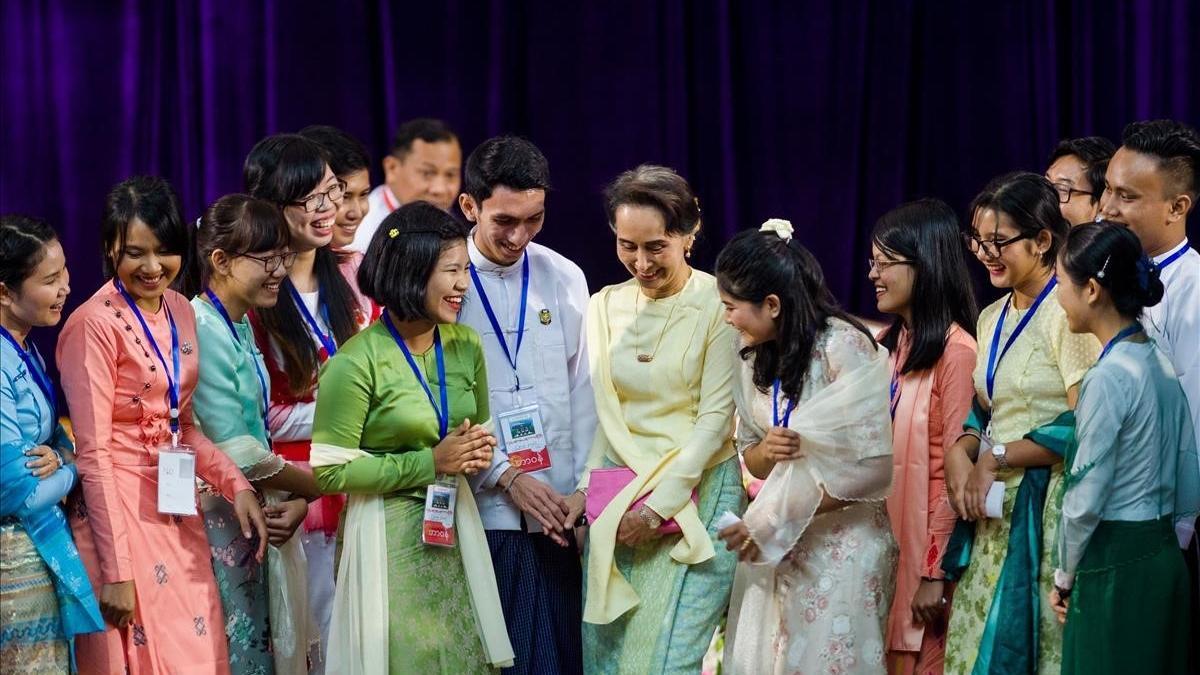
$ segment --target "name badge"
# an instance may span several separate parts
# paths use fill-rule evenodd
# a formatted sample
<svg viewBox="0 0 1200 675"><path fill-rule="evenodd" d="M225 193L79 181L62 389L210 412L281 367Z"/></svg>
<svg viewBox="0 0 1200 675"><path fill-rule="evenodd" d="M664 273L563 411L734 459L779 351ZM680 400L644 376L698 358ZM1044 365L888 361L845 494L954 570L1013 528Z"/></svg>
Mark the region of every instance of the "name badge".
<svg viewBox="0 0 1200 675"><path fill-rule="evenodd" d="M453 477L443 478L428 486L423 521L422 542L427 545L445 547L454 547L456 543L454 519L457 491L457 484Z"/></svg>
<svg viewBox="0 0 1200 675"><path fill-rule="evenodd" d="M163 514L180 515L196 515L195 450L188 445L166 445L160 448L158 455L158 512Z"/></svg>
<svg viewBox="0 0 1200 675"><path fill-rule="evenodd" d="M551 468L551 460L548 450L545 433L538 406L534 404L496 415L497 423L501 431L503 447L511 466L525 473L534 473Z"/></svg>

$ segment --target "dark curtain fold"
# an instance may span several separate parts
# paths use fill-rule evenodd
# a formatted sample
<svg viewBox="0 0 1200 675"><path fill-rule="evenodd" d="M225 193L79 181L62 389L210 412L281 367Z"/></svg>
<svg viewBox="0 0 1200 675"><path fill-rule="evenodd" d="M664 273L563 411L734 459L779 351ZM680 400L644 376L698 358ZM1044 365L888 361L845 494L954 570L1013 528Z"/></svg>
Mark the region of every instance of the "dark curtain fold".
<svg viewBox="0 0 1200 675"><path fill-rule="evenodd" d="M642 162L666 163L686 175L701 195L706 233L695 261L706 269L730 234L773 216L789 218L823 264L835 293L854 311L873 312L865 265L873 220L903 200L939 196L959 209L992 176L1018 168L1041 172L1046 155L1060 137L1089 134L1117 137L1125 122L1154 116L1200 122L1200 51L1192 45L1200 6L1192 0L952 2L658 0L587 2L449 0L432 3L204 0L99 2L80 0L5 0L3 7L0 210L27 212L48 219L63 235L74 280L73 307L101 283L98 226L105 193L113 184L134 173L161 173L177 187L188 219L221 194L241 190L241 161L254 142L266 134L323 122L340 126L365 141L377 166L397 122L417 116L442 116L460 132L466 152L487 136L509 131L531 137L550 158L554 183L548 225L539 239L581 263L594 288L624 278L601 209L600 190L616 173Z"/></svg>

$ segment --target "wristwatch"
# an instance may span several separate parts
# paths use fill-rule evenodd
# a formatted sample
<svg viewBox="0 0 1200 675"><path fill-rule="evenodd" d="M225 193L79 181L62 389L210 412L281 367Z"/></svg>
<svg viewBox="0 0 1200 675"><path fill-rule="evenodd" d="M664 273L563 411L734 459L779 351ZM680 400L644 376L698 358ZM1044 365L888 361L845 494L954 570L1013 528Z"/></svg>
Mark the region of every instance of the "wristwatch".
<svg viewBox="0 0 1200 675"><path fill-rule="evenodd" d="M1006 470L1010 468L1007 459L1007 450L1005 444L1002 443L993 445L991 449L992 454L999 467Z"/></svg>
<svg viewBox="0 0 1200 675"><path fill-rule="evenodd" d="M660 516L647 506L643 505L637 509L637 514L643 522L651 529L656 530L661 527L664 521Z"/></svg>

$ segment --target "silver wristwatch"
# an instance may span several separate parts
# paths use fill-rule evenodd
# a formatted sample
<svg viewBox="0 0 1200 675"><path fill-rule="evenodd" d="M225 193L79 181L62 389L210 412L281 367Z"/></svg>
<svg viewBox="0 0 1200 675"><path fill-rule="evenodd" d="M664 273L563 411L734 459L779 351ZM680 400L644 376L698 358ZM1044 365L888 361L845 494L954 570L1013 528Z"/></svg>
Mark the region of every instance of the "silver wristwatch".
<svg viewBox="0 0 1200 675"><path fill-rule="evenodd" d="M1007 459L1007 449L1004 443L993 445L991 449L992 454L999 467L1006 470L1010 468Z"/></svg>

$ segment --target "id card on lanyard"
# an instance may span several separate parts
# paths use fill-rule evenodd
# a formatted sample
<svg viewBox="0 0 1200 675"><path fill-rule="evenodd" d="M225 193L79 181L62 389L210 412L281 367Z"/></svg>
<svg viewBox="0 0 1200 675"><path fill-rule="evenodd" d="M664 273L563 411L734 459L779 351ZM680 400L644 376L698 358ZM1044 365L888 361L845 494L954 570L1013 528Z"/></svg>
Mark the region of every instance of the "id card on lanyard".
<svg viewBox="0 0 1200 675"><path fill-rule="evenodd" d="M1026 314L1022 317L1001 349L1000 345L1001 335L1008 310L1012 303L1012 295L1004 305L994 330L989 351L985 381L989 404L993 409L994 416L994 391L996 375L1000 362L1035 315L1040 306L1057 284L1057 278L1052 276L1032 304ZM990 420L984 433L988 438L992 438L992 424Z"/></svg>
<svg viewBox="0 0 1200 675"><path fill-rule="evenodd" d="M118 278L114 284L141 326L147 341L162 367L167 379L171 437L170 443L158 447L158 480L157 493L159 513L177 515L196 515L195 450L189 446L180 444L180 425L179 418L181 365L178 330L166 298L160 298L171 331L171 362L169 366L138 306Z"/></svg>
<svg viewBox="0 0 1200 675"><path fill-rule="evenodd" d="M454 520L457 492L457 480L452 476L440 475L427 489L422 529L422 542L427 545L446 547L454 547L456 543ZM439 431L438 440L445 438L449 430L449 415L448 392L446 381L444 353L439 330L435 325L434 332L434 349L437 366L440 406L435 400L430 386L403 339L391 320L390 314L385 310L382 316L382 321L403 354L417 382L421 385L438 420Z"/></svg>
<svg viewBox="0 0 1200 675"><path fill-rule="evenodd" d="M547 440L538 405L534 404L505 412L496 416L496 422L500 429L504 450L512 467L526 473L534 473L550 469L552 464L547 445Z"/></svg>

